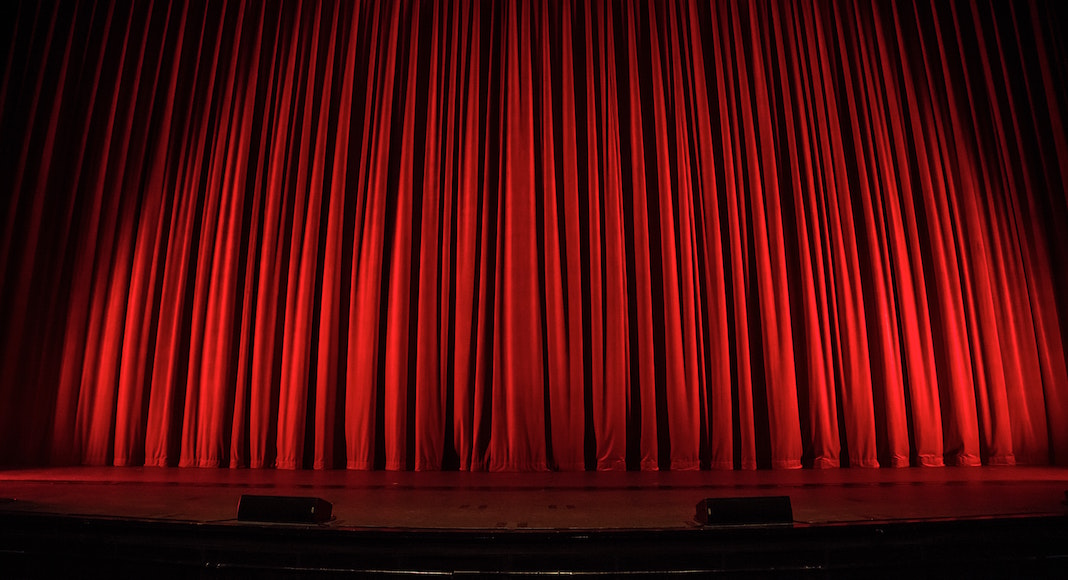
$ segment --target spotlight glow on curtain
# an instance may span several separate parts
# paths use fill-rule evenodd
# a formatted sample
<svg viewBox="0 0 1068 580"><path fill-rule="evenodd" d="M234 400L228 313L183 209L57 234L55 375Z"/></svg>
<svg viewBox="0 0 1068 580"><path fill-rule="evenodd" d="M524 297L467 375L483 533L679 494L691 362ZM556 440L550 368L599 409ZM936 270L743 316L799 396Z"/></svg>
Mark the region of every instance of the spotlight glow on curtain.
<svg viewBox="0 0 1068 580"><path fill-rule="evenodd" d="M1065 361L1068 230L1064 23L1043 2L679 2L29 1L20 3L2 27L0 269L2 462L491 470L662 469L1068 463L1068 372Z"/></svg>

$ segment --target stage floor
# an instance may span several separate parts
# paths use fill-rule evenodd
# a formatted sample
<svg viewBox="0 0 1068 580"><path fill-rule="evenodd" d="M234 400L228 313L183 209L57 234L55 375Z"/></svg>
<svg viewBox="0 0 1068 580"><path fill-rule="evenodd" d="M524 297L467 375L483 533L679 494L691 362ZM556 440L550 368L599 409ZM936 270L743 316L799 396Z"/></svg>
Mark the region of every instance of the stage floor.
<svg viewBox="0 0 1068 580"><path fill-rule="evenodd" d="M423 530L676 530L696 528L695 505L703 498L766 496L790 496L796 526L850 525L864 523L1067 515L1068 469L1023 467L863 469L774 471L521 473L306 471L180 468L120 468L76 467L64 468L0 470L0 512L244 526L236 518L241 494L321 497L333 504L334 519L325 525L336 529Z"/></svg>

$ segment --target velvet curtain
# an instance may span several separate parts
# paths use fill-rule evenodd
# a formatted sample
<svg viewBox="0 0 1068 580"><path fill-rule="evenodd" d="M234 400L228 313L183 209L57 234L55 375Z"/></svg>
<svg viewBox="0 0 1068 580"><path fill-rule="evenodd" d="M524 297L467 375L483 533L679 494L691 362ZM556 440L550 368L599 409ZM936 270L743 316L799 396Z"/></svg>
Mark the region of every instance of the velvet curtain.
<svg viewBox="0 0 1068 580"><path fill-rule="evenodd" d="M1068 463L1067 276L1068 248L1067 50L1054 2L770 1L556 2L164 1L28 1L12 6L0 25L0 170L1 462L12 463L488 470L662 469Z"/></svg>

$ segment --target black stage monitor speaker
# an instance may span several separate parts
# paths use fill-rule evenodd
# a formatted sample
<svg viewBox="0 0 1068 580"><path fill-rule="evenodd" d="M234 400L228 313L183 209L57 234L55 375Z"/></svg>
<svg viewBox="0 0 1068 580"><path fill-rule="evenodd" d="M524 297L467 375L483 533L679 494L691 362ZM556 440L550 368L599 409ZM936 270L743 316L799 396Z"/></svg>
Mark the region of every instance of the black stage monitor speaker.
<svg viewBox="0 0 1068 580"><path fill-rule="evenodd" d="M760 497L708 498L700 501L697 505L696 521L705 525L752 525L793 524L793 519L791 503L789 496L765 496Z"/></svg>
<svg viewBox="0 0 1068 580"><path fill-rule="evenodd" d="M238 511L238 520L259 522L320 524L331 520L332 504L322 499L311 497L280 496L241 495Z"/></svg>

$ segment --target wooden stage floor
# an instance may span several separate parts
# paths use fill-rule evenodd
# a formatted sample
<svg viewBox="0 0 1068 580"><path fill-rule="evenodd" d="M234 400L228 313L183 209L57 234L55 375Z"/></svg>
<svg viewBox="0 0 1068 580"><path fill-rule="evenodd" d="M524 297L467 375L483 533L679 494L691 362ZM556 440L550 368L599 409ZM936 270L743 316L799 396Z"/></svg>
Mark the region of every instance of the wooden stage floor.
<svg viewBox="0 0 1068 580"><path fill-rule="evenodd" d="M683 529L698 526L694 519L696 502L704 498L785 495L791 498L796 525L811 525L1067 514L1068 469L1021 467L866 469L760 471L524 473L303 471L181 468L75 467L65 468L0 470L0 511L194 522L234 523L241 494L319 497L333 503L335 519L328 525L339 528L410 529Z"/></svg>
<svg viewBox="0 0 1068 580"><path fill-rule="evenodd" d="M820 578L884 577L889 578L1068 577L1068 469L1020 467L865 469L729 472L512 473L301 471L231 469L80 467L0 470L0 578L86 577L267 578L486 576L544 577L606 575ZM702 526L695 521L695 506L701 499L785 495L791 498L794 524L771 526ZM291 525L237 521L238 502L242 494L319 497L332 503L334 518L323 525Z"/></svg>

